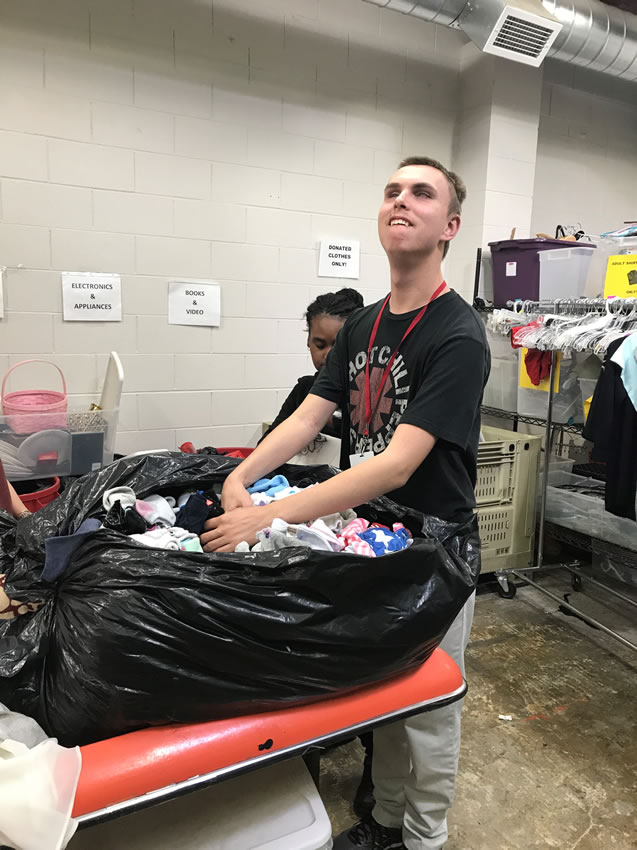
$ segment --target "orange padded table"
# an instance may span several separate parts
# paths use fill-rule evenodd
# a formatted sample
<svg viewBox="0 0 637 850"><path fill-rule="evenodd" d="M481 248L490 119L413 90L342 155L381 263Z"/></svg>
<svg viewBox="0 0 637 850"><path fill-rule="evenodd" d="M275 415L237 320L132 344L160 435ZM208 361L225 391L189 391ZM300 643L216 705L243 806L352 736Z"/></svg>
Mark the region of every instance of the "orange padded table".
<svg viewBox="0 0 637 850"><path fill-rule="evenodd" d="M152 727L82 747L82 768L73 811L81 826L98 823L221 781L278 760L297 756L367 731L375 727L456 701L465 695L466 684L455 662L439 647L422 666L415 671L383 683L363 688L349 694L300 706L235 718L194 724Z"/></svg>

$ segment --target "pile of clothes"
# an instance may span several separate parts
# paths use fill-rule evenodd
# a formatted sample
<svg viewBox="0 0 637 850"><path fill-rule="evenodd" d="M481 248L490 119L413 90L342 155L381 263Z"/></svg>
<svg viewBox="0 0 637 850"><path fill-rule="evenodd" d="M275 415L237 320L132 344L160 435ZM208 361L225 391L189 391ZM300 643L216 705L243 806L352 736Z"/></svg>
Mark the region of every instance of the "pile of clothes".
<svg viewBox="0 0 637 850"><path fill-rule="evenodd" d="M348 552L369 557L379 557L386 554L403 550L412 544L412 535L401 522L394 523L392 528L360 518L352 509L328 515L306 524L290 524L281 519L275 519L270 527L257 532L258 541L251 551L270 551L293 546L302 546L320 551ZM307 488L300 486L291 486L284 475L277 475L272 478L265 478L256 482L248 491L254 504L260 506L300 493ZM235 548L236 552L248 552L250 548L247 542L242 542Z"/></svg>
<svg viewBox="0 0 637 850"><path fill-rule="evenodd" d="M126 534L139 543L155 548L180 551L202 552L199 536L203 531L206 520L224 513L217 495L212 489L205 493L200 490L187 490L177 497L152 494L141 501L130 487L123 486L106 490L103 496L103 506L107 513L103 523L104 527Z"/></svg>
<svg viewBox="0 0 637 850"><path fill-rule="evenodd" d="M74 534L50 537L45 542L45 563L41 578L47 582L56 582L66 569L71 556L90 535L102 527L125 534L138 543L152 548L174 551L203 553L200 538L207 520L224 513L217 491L212 488L205 491L189 489L176 496L152 494L140 500L131 487L121 486L104 490L101 503L106 513L103 523L94 517L85 519ZM376 557L403 550L412 544L412 536L402 523L394 523L392 528L357 517L352 509L320 518L311 523L295 525L276 518L271 526L258 532L258 541L251 551L269 551L298 546L329 552L348 552L369 557ZM302 492L306 486L292 486L282 474L258 481L249 490L253 503L259 506ZM250 551L249 543L243 542L236 547L237 552ZM300 481L308 486L315 486L313 482Z"/></svg>

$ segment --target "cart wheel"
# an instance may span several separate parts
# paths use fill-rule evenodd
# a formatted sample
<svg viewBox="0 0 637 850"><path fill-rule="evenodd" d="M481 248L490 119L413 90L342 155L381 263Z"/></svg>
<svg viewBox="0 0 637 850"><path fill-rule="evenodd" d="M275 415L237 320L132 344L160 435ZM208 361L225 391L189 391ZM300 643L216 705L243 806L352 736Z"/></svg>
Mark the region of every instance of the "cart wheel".
<svg viewBox="0 0 637 850"><path fill-rule="evenodd" d="M574 591L580 591L582 588L582 580L581 576L576 574L572 574L571 581L572 587Z"/></svg>
<svg viewBox="0 0 637 850"><path fill-rule="evenodd" d="M513 599L517 592L517 587L512 581L506 580L500 581L498 578L498 584L497 589L499 594L502 598L509 599Z"/></svg>

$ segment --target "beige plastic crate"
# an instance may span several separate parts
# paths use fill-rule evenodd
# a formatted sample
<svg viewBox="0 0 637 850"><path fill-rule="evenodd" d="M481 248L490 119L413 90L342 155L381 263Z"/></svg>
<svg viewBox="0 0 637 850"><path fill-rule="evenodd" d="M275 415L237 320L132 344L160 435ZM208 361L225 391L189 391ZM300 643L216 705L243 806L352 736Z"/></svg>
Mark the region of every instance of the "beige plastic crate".
<svg viewBox="0 0 637 850"><path fill-rule="evenodd" d="M478 454L478 474L476 488L477 513L482 543L482 573L530 566L533 556L538 470L542 438L483 425L482 431L486 440L480 444Z"/></svg>

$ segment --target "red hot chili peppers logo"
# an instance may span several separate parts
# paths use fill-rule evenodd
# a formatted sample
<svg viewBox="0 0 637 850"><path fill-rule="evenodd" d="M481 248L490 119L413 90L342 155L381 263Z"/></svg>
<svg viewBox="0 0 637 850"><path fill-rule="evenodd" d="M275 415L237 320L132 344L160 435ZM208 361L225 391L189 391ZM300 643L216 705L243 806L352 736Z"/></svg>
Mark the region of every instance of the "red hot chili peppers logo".
<svg viewBox="0 0 637 850"><path fill-rule="evenodd" d="M389 346L373 346L370 353L370 390L372 418L369 428L369 439L364 436L366 428L365 401L365 368L367 360L367 351L360 351L349 364L350 395L349 406L351 427L350 432L350 442L353 452L358 454L368 450L370 439L375 454L381 453L389 443L408 404L409 392L409 375L403 358L400 352L396 357L379 398L379 387L382 375L390 359L392 352Z"/></svg>

